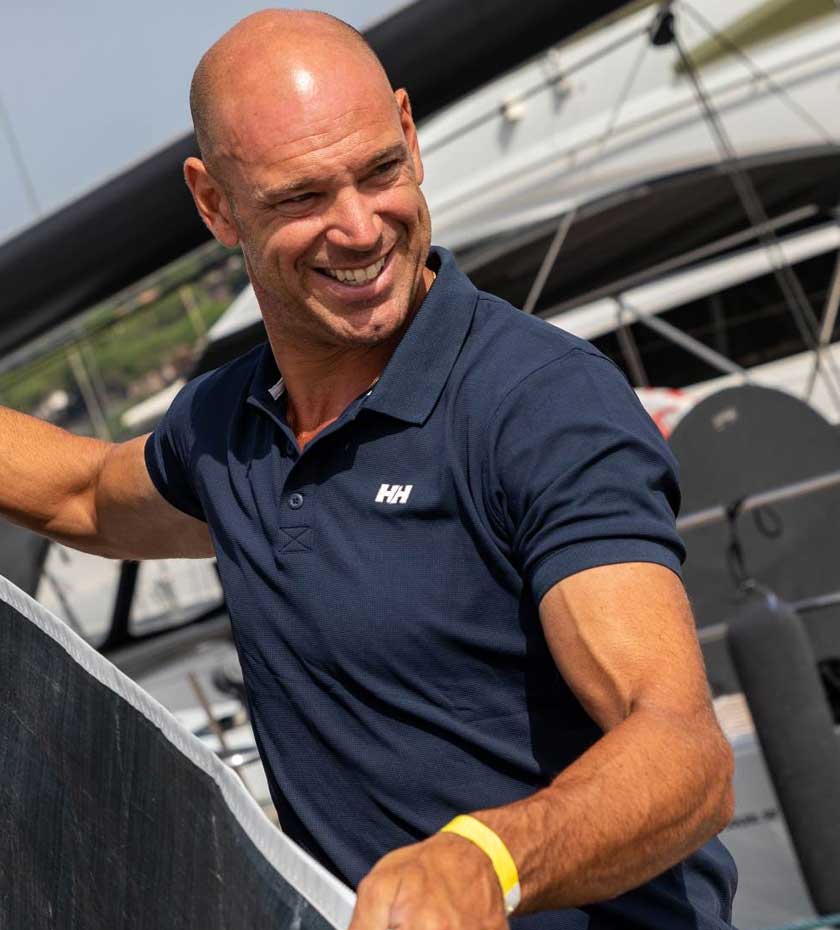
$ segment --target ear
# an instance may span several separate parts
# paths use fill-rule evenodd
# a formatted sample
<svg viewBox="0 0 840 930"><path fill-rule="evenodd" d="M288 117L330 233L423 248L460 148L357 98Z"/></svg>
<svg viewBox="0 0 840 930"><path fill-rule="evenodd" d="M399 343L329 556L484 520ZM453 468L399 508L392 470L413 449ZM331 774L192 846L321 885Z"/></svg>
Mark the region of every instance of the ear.
<svg viewBox="0 0 840 930"><path fill-rule="evenodd" d="M228 198L219 184L210 174L202 160L190 156L184 163L183 170L185 181L191 193L197 209L202 219L214 237L223 245L229 248L235 247L239 241L239 235L233 221L233 215Z"/></svg>
<svg viewBox="0 0 840 930"><path fill-rule="evenodd" d="M424 176L424 171L421 159L416 127L414 123L409 97L405 89L400 89L395 92L395 97L398 107L401 125L414 165L415 173L418 185L422 183Z"/></svg>

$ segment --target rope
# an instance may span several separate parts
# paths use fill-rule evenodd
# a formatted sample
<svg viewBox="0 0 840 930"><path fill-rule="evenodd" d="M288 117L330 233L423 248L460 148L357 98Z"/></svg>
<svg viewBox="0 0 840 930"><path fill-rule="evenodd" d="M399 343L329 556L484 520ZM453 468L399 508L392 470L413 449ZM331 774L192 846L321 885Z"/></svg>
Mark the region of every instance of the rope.
<svg viewBox="0 0 840 930"><path fill-rule="evenodd" d="M28 204L32 213L37 218L44 217L44 211L37 193L32 175L29 170L21 144L10 114L1 97L0 100L0 125L4 130L13 159L19 175Z"/></svg>

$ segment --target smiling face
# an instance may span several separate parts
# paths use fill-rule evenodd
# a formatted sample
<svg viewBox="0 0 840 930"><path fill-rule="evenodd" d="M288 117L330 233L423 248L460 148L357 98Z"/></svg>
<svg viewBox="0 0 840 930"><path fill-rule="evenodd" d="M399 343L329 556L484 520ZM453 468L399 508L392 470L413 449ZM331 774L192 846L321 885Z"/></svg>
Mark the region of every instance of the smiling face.
<svg viewBox="0 0 840 930"><path fill-rule="evenodd" d="M423 178L416 133L405 91L392 92L377 61L365 49L308 27L291 43L287 27L271 39L272 53L256 55L256 64L224 68L229 77L217 99L212 172L200 162L185 171L201 213L217 238L229 247L239 242L271 337L301 345L331 347L378 344L400 333L424 292L424 268L430 242L430 220L419 185Z"/></svg>

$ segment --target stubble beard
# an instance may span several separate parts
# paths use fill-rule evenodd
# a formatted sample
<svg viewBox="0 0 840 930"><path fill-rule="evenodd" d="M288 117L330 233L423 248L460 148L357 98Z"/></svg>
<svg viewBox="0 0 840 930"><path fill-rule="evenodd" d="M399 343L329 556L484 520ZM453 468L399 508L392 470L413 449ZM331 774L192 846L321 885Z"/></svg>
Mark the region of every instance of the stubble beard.
<svg viewBox="0 0 840 930"><path fill-rule="evenodd" d="M404 290L398 283L387 300L388 304L398 301L399 312L388 314L387 320L395 320L394 325L385 325L372 332L351 332L339 325L343 314L312 298L319 309L314 308L311 303L293 292L277 274L277 287L263 286L262 274L257 272L243 245L242 252L247 273L256 294L269 338L273 345L283 342L289 345L331 350L346 348L376 346L400 337L407 327L418 307L417 294L422 285L423 275L428 248L424 252L421 244L413 269L411 284ZM331 317L336 320L336 326L331 323ZM369 308L375 312L376 304Z"/></svg>
<svg viewBox="0 0 840 930"><path fill-rule="evenodd" d="M383 325L371 331L353 332L351 327L342 326L342 312L313 299L316 306L292 292L287 286L267 287L261 283L261 276L256 274L246 255L245 263L249 278L257 296L264 323L271 343L320 350L350 349L356 347L371 347L387 342L401 332L406 319L410 314L410 306L414 290L402 298L392 295L388 302L398 299L403 306L395 326Z"/></svg>

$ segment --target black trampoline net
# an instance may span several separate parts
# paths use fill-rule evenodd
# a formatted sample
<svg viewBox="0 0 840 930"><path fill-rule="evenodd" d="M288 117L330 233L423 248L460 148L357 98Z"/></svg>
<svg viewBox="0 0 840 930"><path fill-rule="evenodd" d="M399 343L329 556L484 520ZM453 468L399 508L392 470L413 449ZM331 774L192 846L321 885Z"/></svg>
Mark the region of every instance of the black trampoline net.
<svg viewBox="0 0 840 930"><path fill-rule="evenodd" d="M354 895L270 824L232 772L152 699L27 595L0 577L0 929L5 930L199 930L284 930L326 930L347 925Z"/></svg>

